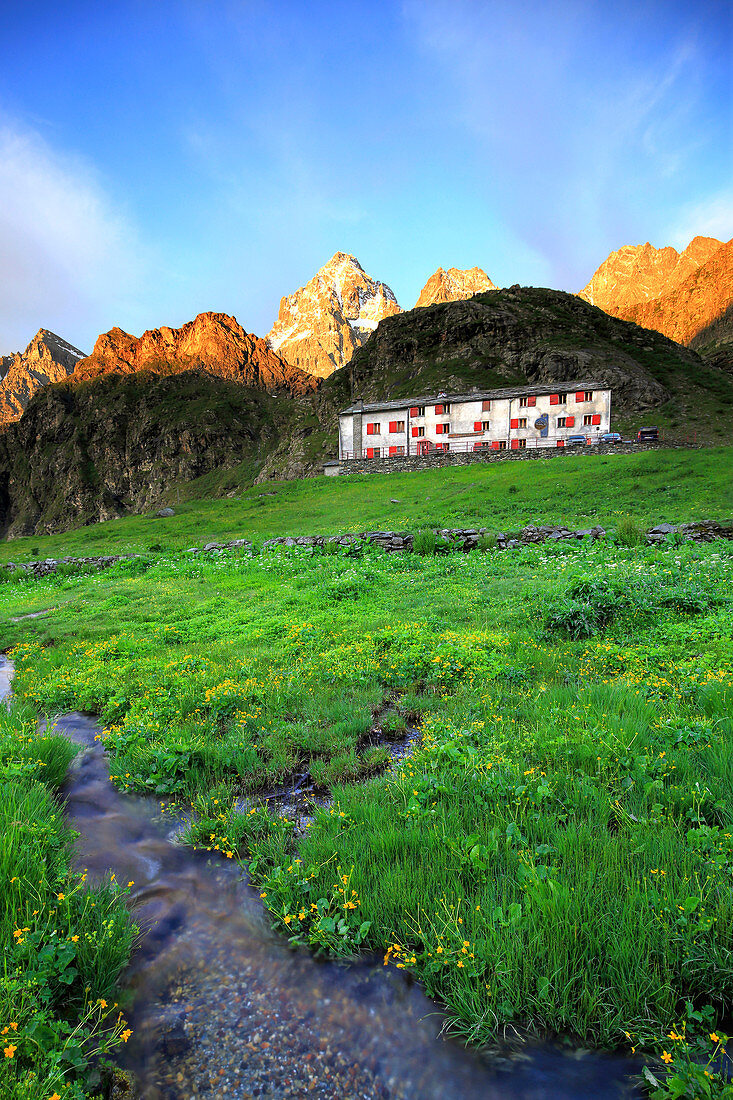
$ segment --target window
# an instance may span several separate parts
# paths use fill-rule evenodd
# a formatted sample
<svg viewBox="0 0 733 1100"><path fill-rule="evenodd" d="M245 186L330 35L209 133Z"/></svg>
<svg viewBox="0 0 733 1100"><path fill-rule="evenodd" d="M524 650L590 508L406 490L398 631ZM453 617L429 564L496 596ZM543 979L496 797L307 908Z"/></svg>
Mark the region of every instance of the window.
<svg viewBox="0 0 733 1100"><path fill-rule="evenodd" d="M593 391L584 391L584 400L587 401L592 401L593 399Z"/></svg>
<svg viewBox="0 0 733 1100"><path fill-rule="evenodd" d="M482 430L485 431L489 431L491 426L490 421L487 420L482 422Z"/></svg>
<svg viewBox="0 0 733 1100"><path fill-rule="evenodd" d="M520 439L516 441L517 444L519 449L527 448L526 447L527 443L526 439Z"/></svg>
<svg viewBox="0 0 733 1100"><path fill-rule="evenodd" d="M411 431L413 438L417 438L425 436L425 430L424 426L413 426Z"/></svg>
<svg viewBox="0 0 733 1100"><path fill-rule="evenodd" d="M525 397L520 397L519 402L521 408L530 407L536 407L536 396L530 395Z"/></svg>
<svg viewBox="0 0 733 1100"><path fill-rule="evenodd" d="M527 407L528 403L528 399L527 397L524 397L520 398L519 403L521 408Z"/></svg>
<svg viewBox="0 0 733 1100"><path fill-rule="evenodd" d="M566 404L567 402L567 393L563 393L558 395L558 403L562 405Z"/></svg>
<svg viewBox="0 0 733 1100"><path fill-rule="evenodd" d="M405 428L405 421L393 421L389 423L389 432L392 433L404 432Z"/></svg>
<svg viewBox="0 0 733 1100"><path fill-rule="evenodd" d="M389 456L400 456L404 455L404 446L394 445L389 447Z"/></svg>
<svg viewBox="0 0 733 1100"><path fill-rule="evenodd" d="M379 423L367 423L367 435L376 435L381 433L381 427Z"/></svg>
<svg viewBox="0 0 733 1100"><path fill-rule="evenodd" d="M446 423L436 424L436 434L448 434L450 431L450 424Z"/></svg>
<svg viewBox="0 0 733 1100"><path fill-rule="evenodd" d="M381 454L381 451L379 447L368 447L366 453L366 458L379 458Z"/></svg>
<svg viewBox="0 0 733 1100"><path fill-rule="evenodd" d="M558 428L565 427L567 422L567 418L565 417L558 417L557 422L557 426Z"/></svg>
<svg viewBox="0 0 733 1100"><path fill-rule="evenodd" d="M592 417L589 413L583 416L583 426L591 426L592 422Z"/></svg>
<svg viewBox="0 0 733 1100"><path fill-rule="evenodd" d="M424 416L425 412L425 407L411 407L409 413L410 417L420 417Z"/></svg>
<svg viewBox="0 0 733 1100"><path fill-rule="evenodd" d="M520 418L518 421L518 427L521 429L526 429L527 427L527 419L526 417L524 418Z"/></svg>
<svg viewBox="0 0 733 1100"><path fill-rule="evenodd" d="M499 441L493 441L491 444L491 448L497 450L501 450L506 449L506 441L503 440Z"/></svg>
<svg viewBox="0 0 733 1100"><path fill-rule="evenodd" d="M443 407L443 410L445 414L449 414L451 410L451 406L449 403L445 403Z"/></svg>

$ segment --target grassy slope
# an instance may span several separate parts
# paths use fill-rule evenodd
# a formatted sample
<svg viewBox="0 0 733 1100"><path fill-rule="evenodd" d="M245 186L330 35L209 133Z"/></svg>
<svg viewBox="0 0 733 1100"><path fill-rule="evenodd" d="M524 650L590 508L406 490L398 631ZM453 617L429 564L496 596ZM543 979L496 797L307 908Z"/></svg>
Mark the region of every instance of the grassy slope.
<svg viewBox="0 0 733 1100"><path fill-rule="evenodd" d="M163 521L152 516L127 517L52 536L24 538L0 543L0 562L29 560L35 550L40 557L147 551L151 546L172 549L239 537L255 540L282 534L333 533L377 528L413 530L423 525L486 526L493 530L516 529L528 523L613 524L620 514L632 513L645 523L699 519L729 519L733 510L733 483L723 473L733 466L733 447L715 449L569 456L549 460L466 466L413 473L341 478L318 478L240 488L251 472L243 467L239 483L236 470L208 476L190 484L189 492L205 498L172 499L177 516ZM222 499L205 499L206 495L221 492L225 488L236 495Z"/></svg>
<svg viewBox="0 0 733 1100"><path fill-rule="evenodd" d="M686 996L725 1014L733 1000L730 873L733 657L728 596L733 575L731 546L627 549L601 544L433 559L367 554L361 561L299 552L193 561L172 555L141 575L127 562L102 575L5 584L0 591L0 626L5 637L54 644L20 653L18 687L37 707L99 710L111 728L107 741L120 785L162 793L200 794L205 844L258 857L256 876L276 924L299 939L344 954L360 942L390 952L447 1002L464 1034L486 1041L502 1023L575 1033L594 1043L624 1043L625 1030L644 1041L674 1024ZM305 768L335 788L336 809L322 814L300 845L301 867L281 823L226 814L232 793ZM398 711L421 713L426 738L402 769L361 786L337 783L368 774L380 759L365 743L375 707L393 690L404 691ZM542 631L544 617L594 614L610 597L619 614L587 639ZM14 623L16 615L35 606L57 607L47 618ZM584 596L568 597L569 587L590 582ZM344 909L342 874L354 909Z"/></svg>

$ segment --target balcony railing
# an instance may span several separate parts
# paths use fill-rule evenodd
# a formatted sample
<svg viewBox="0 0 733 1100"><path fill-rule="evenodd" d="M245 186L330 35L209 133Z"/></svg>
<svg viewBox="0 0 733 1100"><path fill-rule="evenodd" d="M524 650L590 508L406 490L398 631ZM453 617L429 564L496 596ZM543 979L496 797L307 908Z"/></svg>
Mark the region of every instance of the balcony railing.
<svg viewBox="0 0 733 1100"><path fill-rule="evenodd" d="M464 439L439 443L426 440L410 440L409 457L416 457L444 453L471 453L494 452L498 450L506 450L510 451L565 447L582 447L577 443L568 445L566 436L549 436L545 438L533 438L524 440L515 438L509 440L493 441ZM408 453L404 444L398 448L392 447L394 453L390 454L390 445L364 447L360 452L341 450L340 459L345 461L350 460L396 458L408 457ZM600 443L600 433L596 435L585 435L586 447ZM578 435L583 433L570 433Z"/></svg>

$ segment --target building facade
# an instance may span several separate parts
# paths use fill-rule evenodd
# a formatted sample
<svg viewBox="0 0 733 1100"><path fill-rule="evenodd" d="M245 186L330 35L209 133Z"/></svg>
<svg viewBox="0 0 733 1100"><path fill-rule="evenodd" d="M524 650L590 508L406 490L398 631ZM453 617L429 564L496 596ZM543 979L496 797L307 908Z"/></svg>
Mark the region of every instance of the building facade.
<svg viewBox="0 0 733 1100"><path fill-rule="evenodd" d="M596 382L590 381L499 389L476 394L458 395L441 393L407 400L365 404L358 401L339 415L339 460L426 455L439 450L452 452L565 446L568 437L584 435L589 443L610 430L611 390Z"/></svg>

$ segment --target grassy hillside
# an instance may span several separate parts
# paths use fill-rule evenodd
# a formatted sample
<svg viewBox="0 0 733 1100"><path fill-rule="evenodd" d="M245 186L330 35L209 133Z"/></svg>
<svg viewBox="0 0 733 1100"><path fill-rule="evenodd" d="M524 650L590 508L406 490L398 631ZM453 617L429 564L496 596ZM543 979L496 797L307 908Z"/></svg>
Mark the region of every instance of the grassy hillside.
<svg viewBox="0 0 733 1100"><path fill-rule="evenodd" d="M164 520L148 515L117 519L52 536L14 539L0 543L0 561L67 555L81 556L174 549L240 537L260 541L280 534L323 534L374 529L417 529L423 526L485 526L492 530L515 530L529 523L559 523L613 526L621 514L632 513L645 523L731 518L733 511L733 482L719 474L733 465L733 447L701 450L671 450L603 455L584 454L521 462L489 463L411 473L337 478L316 478L246 487L249 467L214 472L185 486L185 492L168 494L177 515ZM207 500L207 494L225 492L233 495Z"/></svg>

